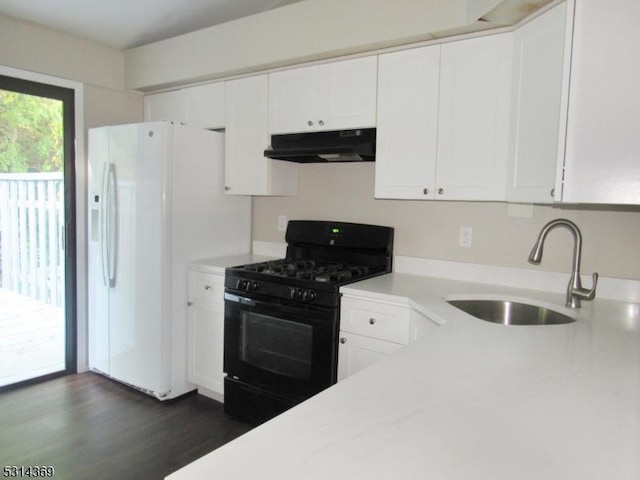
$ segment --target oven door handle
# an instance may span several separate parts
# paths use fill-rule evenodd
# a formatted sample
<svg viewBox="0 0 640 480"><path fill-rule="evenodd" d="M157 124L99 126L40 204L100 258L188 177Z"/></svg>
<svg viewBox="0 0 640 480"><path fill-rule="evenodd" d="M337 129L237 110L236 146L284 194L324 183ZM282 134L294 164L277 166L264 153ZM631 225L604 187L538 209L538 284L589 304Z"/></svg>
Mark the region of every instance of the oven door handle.
<svg viewBox="0 0 640 480"><path fill-rule="evenodd" d="M224 296L224 300L243 305L252 306L256 306L256 301L250 298L245 297L225 292Z"/></svg>

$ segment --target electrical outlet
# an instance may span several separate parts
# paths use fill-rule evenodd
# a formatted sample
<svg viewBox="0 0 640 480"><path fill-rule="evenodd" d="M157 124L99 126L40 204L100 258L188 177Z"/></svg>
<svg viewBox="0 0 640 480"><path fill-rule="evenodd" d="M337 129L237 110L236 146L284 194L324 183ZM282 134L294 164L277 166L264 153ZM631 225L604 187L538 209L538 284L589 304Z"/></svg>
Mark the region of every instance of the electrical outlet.
<svg viewBox="0 0 640 480"><path fill-rule="evenodd" d="M461 226L459 230L459 246L467 248L472 246L472 227L468 226Z"/></svg>
<svg viewBox="0 0 640 480"><path fill-rule="evenodd" d="M278 215L278 226L277 224L278 231L282 232L286 231L288 220L286 216L284 215Z"/></svg>

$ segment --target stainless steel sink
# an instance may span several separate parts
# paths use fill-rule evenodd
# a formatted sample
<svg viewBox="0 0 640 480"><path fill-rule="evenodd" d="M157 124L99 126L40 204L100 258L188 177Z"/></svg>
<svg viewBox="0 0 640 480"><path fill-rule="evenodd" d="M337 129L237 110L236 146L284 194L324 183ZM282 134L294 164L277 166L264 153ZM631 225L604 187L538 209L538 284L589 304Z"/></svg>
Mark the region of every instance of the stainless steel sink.
<svg viewBox="0 0 640 480"><path fill-rule="evenodd" d="M508 325L544 325L565 324L575 322L575 319L569 316L545 307L511 301L486 299L475 299L471 300L446 300L449 304L479 319L499 324Z"/></svg>

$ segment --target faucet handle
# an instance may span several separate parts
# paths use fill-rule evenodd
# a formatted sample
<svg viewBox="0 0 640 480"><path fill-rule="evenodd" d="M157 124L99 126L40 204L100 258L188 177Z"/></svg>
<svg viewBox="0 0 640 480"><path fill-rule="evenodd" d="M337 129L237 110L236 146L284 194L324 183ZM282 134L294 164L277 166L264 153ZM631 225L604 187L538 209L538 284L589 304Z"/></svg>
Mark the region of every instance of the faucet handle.
<svg viewBox="0 0 640 480"><path fill-rule="evenodd" d="M592 276L593 280L593 285L591 289L587 289L583 288L572 289L572 295L581 299L588 300L593 300L595 297L596 289L599 276L595 271Z"/></svg>

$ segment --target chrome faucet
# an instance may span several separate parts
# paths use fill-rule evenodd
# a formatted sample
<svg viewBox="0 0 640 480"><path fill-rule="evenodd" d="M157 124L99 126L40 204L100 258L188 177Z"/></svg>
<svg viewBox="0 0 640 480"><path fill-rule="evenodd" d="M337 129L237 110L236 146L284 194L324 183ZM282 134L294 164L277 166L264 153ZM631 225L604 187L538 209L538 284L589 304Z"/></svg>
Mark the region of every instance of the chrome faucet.
<svg viewBox="0 0 640 480"><path fill-rule="evenodd" d="M592 300L595 296L598 277L598 273L593 273L593 287L591 290L582 288L580 276L581 249L582 243L582 236L580 231L576 224L566 219L556 219L549 222L543 227L533 248L528 258L529 262L536 265L540 264L542 258L543 246L546 236L553 228L561 226L570 230L574 239L573 268L567 289L566 307L579 308L581 303L581 299L588 300Z"/></svg>

